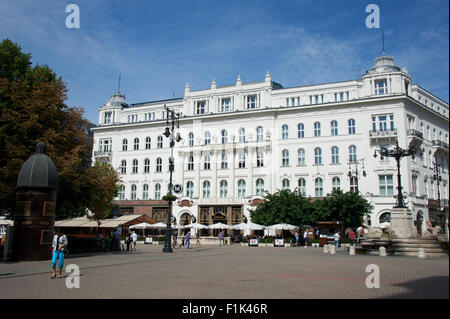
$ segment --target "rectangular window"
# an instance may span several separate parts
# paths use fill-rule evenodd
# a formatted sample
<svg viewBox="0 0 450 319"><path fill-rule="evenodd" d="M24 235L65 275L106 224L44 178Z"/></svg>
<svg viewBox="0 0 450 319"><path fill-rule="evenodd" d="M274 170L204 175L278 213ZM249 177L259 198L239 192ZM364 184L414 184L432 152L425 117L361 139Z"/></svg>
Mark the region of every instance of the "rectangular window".
<svg viewBox="0 0 450 319"><path fill-rule="evenodd" d="M231 99L229 98L225 98L221 100L221 110L222 112L226 112L230 111L231 103Z"/></svg>
<svg viewBox="0 0 450 319"><path fill-rule="evenodd" d="M110 124L111 122L112 116L112 112L105 112L104 115L104 124Z"/></svg>
<svg viewBox="0 0 450 319"><path fill-rule="evenodd" d="M379 178L379 186L380 196L393 196L393 176L391 175L380 175Z"/></svg>
<svg viewBox="0 0 450 319"><path fill-rule="evenodd" d="M206 106L206 101L198 101L197 104L196 110L196 114L205 114Z"/></svg>
<svg viewBox="0 0 450 319"><path fill-rule="evenodd" d="M251 96L247 96L247 109L255 109L257 106L257 96L255 95L249 95Z"/></svg>
<svg viewBox="0 0 450 319"><path fill-rule="evenodd" d="M382 131L386 131L387 129L387 117L385 116L380 116L378 117L379 125L379 130Z"/></svg>
<svg viewBox="0 0 450 319"><path fill-rule="evenodd" d="M387 86L387 80L385 79L381 79L383 80L376 80L375 83L375 93L376 95L380 95L387 94L388 93Z"/></svg>

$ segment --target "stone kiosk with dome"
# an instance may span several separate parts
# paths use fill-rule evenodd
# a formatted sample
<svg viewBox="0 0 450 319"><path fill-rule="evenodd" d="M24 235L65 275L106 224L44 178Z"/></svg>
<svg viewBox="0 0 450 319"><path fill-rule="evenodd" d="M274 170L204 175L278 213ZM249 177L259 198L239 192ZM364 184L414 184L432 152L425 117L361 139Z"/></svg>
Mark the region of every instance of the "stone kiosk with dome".
<svg viewBox="0 0 450 319"><path fill-rule="evenodd" d="M43 260L50 259L51 253L51 247L55 217L55 210L58 181L58 177L57 170L52 160L45 154L46 146L44 142L39 142L36 147L36 153L27 160L22 167L19 173L16 189L16 207L13 218L14 220L14 230L11 257L12 260L19 261Z"/></svg>

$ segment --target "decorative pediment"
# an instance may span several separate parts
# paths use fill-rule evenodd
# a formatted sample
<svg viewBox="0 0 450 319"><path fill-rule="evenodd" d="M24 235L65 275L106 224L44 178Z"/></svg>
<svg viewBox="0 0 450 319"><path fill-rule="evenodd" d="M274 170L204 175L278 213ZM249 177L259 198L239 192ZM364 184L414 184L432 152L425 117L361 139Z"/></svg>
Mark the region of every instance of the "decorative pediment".
<svg viewBox="0 0 450 319"><path fill-rule="evenodd" d="M192 204L194 204L192 200L184 199L180 201L176 201L178 202L176 204L180 207L190 207L194 205Z"/></svg>

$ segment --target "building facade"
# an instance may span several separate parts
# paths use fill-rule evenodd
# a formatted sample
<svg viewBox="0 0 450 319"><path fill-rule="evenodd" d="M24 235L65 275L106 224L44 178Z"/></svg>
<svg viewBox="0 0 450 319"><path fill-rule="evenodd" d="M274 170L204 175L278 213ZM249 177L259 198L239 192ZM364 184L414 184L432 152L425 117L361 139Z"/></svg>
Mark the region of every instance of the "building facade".
<svg viewBox="0 0 450 319"><path fill-rule="evenodd" d="M128 105L120 92L113 94L108 102L99 109L98 127L94 128L94 148L93 159L110 163L118 170L122 181L117 202L124 212L138 211L163 222L167 216L167 204L160 199L168 192L170 151L168 138L163 136L167 116L164 105L182 114L178 131L182 139L174 148L175 171L173 184L183 184L183 191L175 203L173 212L178 224L190 223L194 216L198 222L208 224L219 222L231 224L240 223L260 201L264 193L286 188L299 191L306 196L322 197L336 188L346 191L358 191L375 207L367 222L374 226L388 219L390 211L396 202L397 172L395 159L372 156L380 147L391 148L397 143L404 148L414 145L419 149L417 156L404 158L401 163L402 184L406 202L413 214L418 232L425 230L425 223L434 213L438 197L442 198L441 205L448 205L448 139L449 109L448 104L413 82L407 70L395 66L393 58L383 54L361 78L350 81L286 88L272 80L268 71L263 82L243 83L239 75L234 85L217 86L214 79L210 88L203 90L193 90L186 84L184 97ZM434 165L440 166L439 191L434 176Z"/></svg>

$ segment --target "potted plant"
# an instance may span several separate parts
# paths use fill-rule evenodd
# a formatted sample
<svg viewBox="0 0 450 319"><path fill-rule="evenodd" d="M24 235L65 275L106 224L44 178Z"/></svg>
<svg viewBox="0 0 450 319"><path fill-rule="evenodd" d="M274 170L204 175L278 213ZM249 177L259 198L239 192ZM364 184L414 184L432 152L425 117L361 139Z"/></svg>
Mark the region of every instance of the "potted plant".
<svg viewBox="0 0 450 319"><path fill-rule="evenodd" d="M317 247L321 246L319 244L319 239L313 239L311 242L312 247Z"/></svg>
<svg viewBox="0 0 450 319"><path fill-rule="evenodd" d="M267 239L266 237L265 246L268 247L274 247L274 238L272 237L268 237Z"/></svg>

